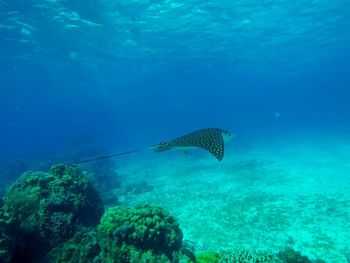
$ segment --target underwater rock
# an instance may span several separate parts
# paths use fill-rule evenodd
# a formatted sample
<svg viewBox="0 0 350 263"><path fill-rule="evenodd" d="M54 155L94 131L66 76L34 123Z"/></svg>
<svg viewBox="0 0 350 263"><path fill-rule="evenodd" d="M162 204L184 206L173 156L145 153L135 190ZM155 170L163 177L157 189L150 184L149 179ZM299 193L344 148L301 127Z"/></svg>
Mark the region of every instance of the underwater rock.
<svg viewBox="0 0 350 263"><path fill-rule="evenodd" d="M146 205L130 209L117 206L109 208L102 217L98 229L103 256L106 262L177 262L177 258L181 245L183 235L176 220L165 210L162 208Z"/></svg>
<svg viewBox="0 0 350 263"><path fill-rule="evenodd" d="M89 182L76 167L72 166L57 165L52 167L50 173L38 172L26 172L10 187L4 199L3 211L3 215L8 223L6 228L9 233L14 239L15 246L10 246L9 253L13 254L12 261L19 262L30 262L43 257L53 247L71 238L80 226L93 226L97 225L104 210L102 201L96 191Z"/></svg>

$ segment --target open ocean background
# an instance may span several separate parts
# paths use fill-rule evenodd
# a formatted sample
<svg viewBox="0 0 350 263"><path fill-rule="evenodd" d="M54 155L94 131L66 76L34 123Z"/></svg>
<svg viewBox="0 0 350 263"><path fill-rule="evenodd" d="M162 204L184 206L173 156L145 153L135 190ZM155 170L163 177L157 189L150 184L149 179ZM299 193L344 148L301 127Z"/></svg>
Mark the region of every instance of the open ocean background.
<svg viewBox="0 0 350 263"><path fill-rule="evenodd" d="M122 184L145 182L155 190L135 195L116 189L120 204L132 205L141 202L157 202L168 209L178 218L187 238L209 247L218 248L238 245L279 249L287 244L313 258L324 258L328 262L345 262L345 255L349 252L350 228L350 6L349 0L290 0L283 1L261 0L180 1L168 0L0 0L0 145L1 189L5 188L20 175L15 171L40 168L42 163L71 161L96 155L139 149L204 127L217 127L229 130L236 136L228 145L224 160L219 163L206 153L142 153L115 160L116 171ZM218 210L234 212L237 216L218 214ZM237 202L246 203L235 210Z"/></svg>

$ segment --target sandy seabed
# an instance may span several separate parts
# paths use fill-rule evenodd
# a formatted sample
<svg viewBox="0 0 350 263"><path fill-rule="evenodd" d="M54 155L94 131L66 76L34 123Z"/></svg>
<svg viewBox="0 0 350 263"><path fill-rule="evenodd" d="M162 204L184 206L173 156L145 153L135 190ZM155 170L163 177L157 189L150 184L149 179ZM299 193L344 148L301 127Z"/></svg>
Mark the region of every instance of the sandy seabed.
<svg viewBox="0 0 350 263"><path fill-rule="evenodd" d="M318 140L285 140L265 142L239 150L235 149L234 143L229 145L222 162L218 162L207 153L199 151L187 154L172 152L160 154L152 153L118 161L117 171L123 183L123 187L115 190L121 204L131 206L144 203L154 204L168 209L178 220L184 233L184 238L195 242L207 250L222 250L240 247L278 251L288 246L313 259L319 258L331 263L347 262L345 256L350 250L350 139L327 140L323 138ZM141 184L145 182L154 189L145 191L126 191L127 186Z"/></svg>

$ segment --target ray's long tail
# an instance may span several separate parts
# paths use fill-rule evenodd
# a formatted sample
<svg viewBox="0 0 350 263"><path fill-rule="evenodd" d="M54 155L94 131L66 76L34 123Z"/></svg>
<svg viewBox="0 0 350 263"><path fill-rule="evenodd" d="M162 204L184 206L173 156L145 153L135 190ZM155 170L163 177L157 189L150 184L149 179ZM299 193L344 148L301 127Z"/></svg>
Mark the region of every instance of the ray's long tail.
<svg viewBox="0 0 350 263"><path fill-rule="evenodd" d="M120 156L127 155L131 154L148 150L151 150L155 148L157 146L150 146L152 147L147 147L140 149L123 152L112 154L96 157L88 159L86 159L69 163L65 164L67 165L71 165L87 163L95 161L97 161L112 158Z"/></svg>

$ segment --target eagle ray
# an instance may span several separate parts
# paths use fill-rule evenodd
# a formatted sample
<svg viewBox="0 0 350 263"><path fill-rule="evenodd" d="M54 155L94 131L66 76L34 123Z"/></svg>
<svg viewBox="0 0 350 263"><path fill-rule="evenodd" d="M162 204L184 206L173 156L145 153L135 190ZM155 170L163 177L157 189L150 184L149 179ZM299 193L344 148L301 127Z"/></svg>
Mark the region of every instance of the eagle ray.
<svg viewBox="0 0 350 263"><path fill-rule="evenodd" d="M156 152L162 152L176 148L186 149L197 148L201 148L209 152L214 156L220 161L223 159L224 155L225 145L224 146L225 139L230 137L230 133L224 130L216 128L207 128L199 130L193 132L176 138L170 141L165 142L161 142L157 145L150 147Z"/></svg>
<svg viewBox="0 0 350 263"><path fill-rule="evenodd" d="M231 134L227 131L222 129L216 128L204 128L185 135L181 136L169 141L161 141L160 143L150 147L113 154L101 156L83 160L70 163L68 165L78 164L91 162L119 156L126 155L147 150L152 150L156 152L162 152L167 151L173 149L180 148L186 150L193 148L200 148L205 150L209 152L216 157L218 161L222 160L224 156L224 152L225 148L224 143L226 140L231 138Z"/></svg>

